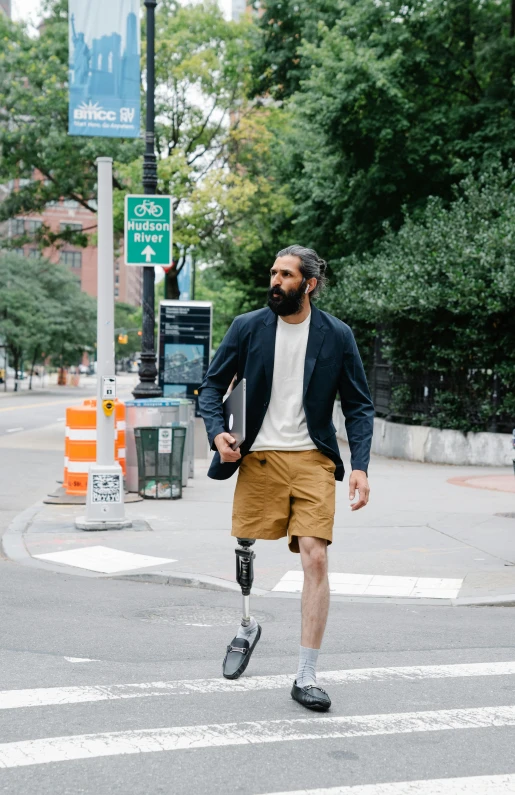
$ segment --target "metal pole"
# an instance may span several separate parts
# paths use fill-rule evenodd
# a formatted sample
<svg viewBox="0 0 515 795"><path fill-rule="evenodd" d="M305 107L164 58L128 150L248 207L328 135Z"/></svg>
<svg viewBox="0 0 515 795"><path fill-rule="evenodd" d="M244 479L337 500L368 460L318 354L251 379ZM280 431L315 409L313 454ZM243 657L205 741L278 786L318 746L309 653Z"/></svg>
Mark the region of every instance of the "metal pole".
<svg viewBox="0 0 515 795"><path fill-rule="evenodd" d="M143 293L142 306L143 310L142 325L142 347L139 374L140 381L133 391L134 398L150 398L162 396L162 390L156 382L157 373L154 337L155 333L155 274L154 267L143 267ZM146 145L143 163L143 187L145 195L155 195L157 188L157 167L154 136L155 126L155 8L158 0L144 0L147 17L147 52L146 57L147 89L146 124Z"/></svg>
<svg viewBox="0 0 515 795"><path fill-rule="evenodd" d="M90 465L88 475L88 486L85 515L76 518L75 522L77 529L90 530L119 529L131 525L131 521L124 518L123 474L120 464L115 461L115 425L116 421L115 402L116 391L114 329L114 253L113 228L112 157L99 157L97 161L98 175L97 179L98 189L97 304L97 395L96 418L96 463Z"/></svg>
<svg viewBox="0 0 515 795"><path fill-rule="evenodd" d="M113 264L114 258L112 172L112 158L101 157L97 159L98 173L98 267L97 282L98 286L97 311L97 464L110 466L114 464L115 415L106 416L102 407L103 393L103 378L115 375L114 310L114 279Z"/></svg>

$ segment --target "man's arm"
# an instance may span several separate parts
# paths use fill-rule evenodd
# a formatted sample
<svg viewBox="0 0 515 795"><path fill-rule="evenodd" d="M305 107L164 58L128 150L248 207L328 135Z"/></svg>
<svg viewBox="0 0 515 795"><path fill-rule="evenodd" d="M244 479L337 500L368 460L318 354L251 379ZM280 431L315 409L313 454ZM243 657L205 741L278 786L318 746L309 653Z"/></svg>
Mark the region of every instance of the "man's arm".
<svg viewBox="0 0 515 795"><path fill-rule="evenodd" d="M209 367L203 382L199 388L199 410L205 424L211 449L217 449L214 438L225 432L223 409L223 397L227 391L237 371L238 363L238 323L237 318L232 324L221 343Z"/></svg>
<svg viewBox="0 0 515 795"><path fill-rule="evenodd" d="M349 499L353 501L356 489L359 493L359 501L351 506L352 510L357 510L368 503L369 489L367 475L373 431L374 408L370 394L362 362L352 333L349 329L344 338L344 352L342 369L340 374L339 389L342 411L345 417L345 422L351 455L351 474L349 482Z"/></svg>

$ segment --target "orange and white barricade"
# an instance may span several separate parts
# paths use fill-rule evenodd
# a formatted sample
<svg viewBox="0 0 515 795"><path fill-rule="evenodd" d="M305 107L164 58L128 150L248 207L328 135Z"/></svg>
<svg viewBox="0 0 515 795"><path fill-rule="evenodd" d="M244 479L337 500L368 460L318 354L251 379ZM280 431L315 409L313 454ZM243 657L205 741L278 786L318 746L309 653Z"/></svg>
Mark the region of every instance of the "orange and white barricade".
<svg viewBox="0 0 515 795"><path fill-rule="evenodd" d="M63 487L68 495L87 495L88 472L90 464L96 462L96 399L89 399L84 401L82 406L66 408L66 427ZM126 472L125 437L125 404L117 400L115 406L116 426L114 443L116 460L120 463L124 476Z"/></svg>

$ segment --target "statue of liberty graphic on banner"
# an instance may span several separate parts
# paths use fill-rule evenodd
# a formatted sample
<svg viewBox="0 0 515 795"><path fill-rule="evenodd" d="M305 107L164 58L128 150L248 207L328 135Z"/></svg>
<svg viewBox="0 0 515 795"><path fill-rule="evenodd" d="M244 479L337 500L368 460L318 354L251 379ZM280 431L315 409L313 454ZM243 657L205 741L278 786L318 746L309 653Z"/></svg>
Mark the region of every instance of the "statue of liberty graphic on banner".
<svg viewBox="0 0 515 795"><path fill-rule="evenodd" d="M140 59L139 0L87 0L69 0L69 134L87 136L128 137L140 137Z"/></svg>

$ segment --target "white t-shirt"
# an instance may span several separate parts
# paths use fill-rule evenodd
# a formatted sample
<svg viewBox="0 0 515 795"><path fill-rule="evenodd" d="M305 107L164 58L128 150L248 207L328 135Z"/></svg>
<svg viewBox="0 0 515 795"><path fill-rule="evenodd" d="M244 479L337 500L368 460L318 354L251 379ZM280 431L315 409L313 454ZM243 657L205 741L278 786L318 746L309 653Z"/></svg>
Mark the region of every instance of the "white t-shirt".
<svg viewBox="0 0 515 795"><path fill-rule="evenodd" d="M289 323L278 317L275 346L273 380L270 403L266 414L251 451L275 450L298 451L317 449L309 436L303 404L303 385L305 361L311 314L300 324Z"/></svg>

